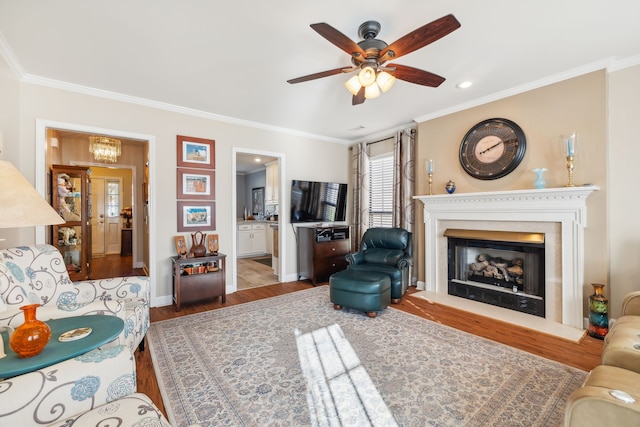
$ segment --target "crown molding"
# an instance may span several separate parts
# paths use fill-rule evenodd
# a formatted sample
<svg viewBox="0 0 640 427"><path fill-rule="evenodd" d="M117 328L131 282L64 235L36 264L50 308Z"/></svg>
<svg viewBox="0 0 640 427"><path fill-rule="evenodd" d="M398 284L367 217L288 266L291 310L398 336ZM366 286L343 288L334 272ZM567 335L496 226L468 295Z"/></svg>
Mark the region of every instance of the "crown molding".
<svg viewBox="0 0 640 427"><path fill-rule="evenodd" d="M292 135L335 143L345 144L349 144L350 141L295 130L226 116L172 104L139 97L132 96L119 93L42 77L30 74L25 74L21 79L22 82L67 91L143 106L201 118L223 122L267 131Z"/></svg>
<svg viewBox="0 0 640 427"><path fill-rule="evenodd" d="M629 60L640 61L640 57L634 57L619 61L614 58L609 58L597 61L540 79L509 89L454 106L428 114L414 118L416 122L420 123L462 111L526 92L593 72L604 69L608 72L618 69L634 65L634 63L622 66Z"/></svg>
<svg viewBox="0 0 640 427"><path fill-rule="evenodd" d="M0 32L0 56L2 56L18 79L21 80L25 75L24 69L22 67L15 54L2 34Z"/></svg>

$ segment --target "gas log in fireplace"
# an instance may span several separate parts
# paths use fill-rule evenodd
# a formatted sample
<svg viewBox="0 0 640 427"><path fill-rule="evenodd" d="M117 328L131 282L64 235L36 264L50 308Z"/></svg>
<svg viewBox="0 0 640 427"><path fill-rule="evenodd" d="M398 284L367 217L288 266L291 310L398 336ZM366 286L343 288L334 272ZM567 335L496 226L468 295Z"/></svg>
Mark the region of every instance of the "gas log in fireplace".
<svg viewBox="0 0 640 427"><path fill-rule="evenodd" d="M545 317L545 273L544 269L545 251L543 233L512 232L480 230L447 229L444 234L448 243L448 294L542 317Z"/></svg>

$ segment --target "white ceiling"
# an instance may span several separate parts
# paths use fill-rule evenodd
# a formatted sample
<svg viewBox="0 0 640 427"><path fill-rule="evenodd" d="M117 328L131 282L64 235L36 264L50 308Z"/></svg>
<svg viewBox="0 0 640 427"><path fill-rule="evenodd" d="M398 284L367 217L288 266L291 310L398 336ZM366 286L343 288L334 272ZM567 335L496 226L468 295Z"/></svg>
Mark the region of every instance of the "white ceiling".
<svg viewBox="0 0 640 427"><path fill-rule="evenodd" d="M281 0L277 1L228 2L201 0L185 2L162 0L66 1L0 0L0 53L23 81L103 94L117 98L121 95L148 105L150 100L166 108L192 109L203 115L257 127L275 127L336 141L355 141L389 133L416 120L423 120L604 67L619 68L640 62L640 3L636 0L545 0L524 2L509 0L464 1L372 0L366 2ZM337 75L290 86L286 80L351 64L349 56L308 27L311 23L326 22L357 42L359 24L374 19L383 25L378 37L389 44L416 28L452 12L462 27L425 48L399 58L395 62L429 71L448 78L438 89L398 81L389 92L358 106L351 106L351 96L343 85L350 75ZM473 86L465 90L455 88L456 83L467 80L473 81Z"/></svg>

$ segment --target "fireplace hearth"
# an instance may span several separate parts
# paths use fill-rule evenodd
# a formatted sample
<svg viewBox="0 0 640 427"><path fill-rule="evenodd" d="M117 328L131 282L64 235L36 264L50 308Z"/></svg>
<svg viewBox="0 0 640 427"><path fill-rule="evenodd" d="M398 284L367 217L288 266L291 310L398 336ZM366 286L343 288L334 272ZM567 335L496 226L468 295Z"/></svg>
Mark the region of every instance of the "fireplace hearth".
<svg viewBox="0 0 640 427"><path fill-rule="evenodd" d="M508 232L475 230L446 229L444 235L448 240L448 294L545 318L544 247L544 234L537 233Z"/></svg>
<svg viewBox="0 0 640 427"><path fill-rule="evenodd" d="M584 331L584 300L583 295L584 277L584 229L587 224L587 205L586 200L591 193L599 189L595 186L571 187L501 191L491 192L415 196L424 204L424 282L419 282L418 287L425 290L425 296L433 301L443 301L463 309L517 324L554 334L576 337ZM449 295L448 264L448 238L443 235L447 229L460 229L484 231L540 233L544 235L544 318ZM503 294L513 293L513 289L498 286L496 290ZM490 285L474 281L473 286L483 289Z"/></svg>

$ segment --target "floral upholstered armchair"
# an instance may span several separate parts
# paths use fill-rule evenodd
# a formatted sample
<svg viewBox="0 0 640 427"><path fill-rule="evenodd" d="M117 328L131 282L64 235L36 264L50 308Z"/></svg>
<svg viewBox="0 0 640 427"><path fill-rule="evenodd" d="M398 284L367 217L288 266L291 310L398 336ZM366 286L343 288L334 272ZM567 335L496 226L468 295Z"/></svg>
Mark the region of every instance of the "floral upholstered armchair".
<svg viewBox="0 0 640 427"><path fill-rule="evenodd" d="M125 346L133 353L137 347L143 348L145 336L149 326L149 278L140 276L134 277L123 277L75 282L70 280L61 254L54 246L44 244L40 245L18 247L0 250L0 325L16 327L24 322L23 314L19 307L28 304L41 304L37 312L37 318L44 321L54 319L75 316L100 314L118 316L125 322L125 326L116 343Z"/></svg>
<svg viewBox="0 0 640 427"><path fill-rule="evenodd" d="M159 410L146 395L136 392L136 379L135 360L128 348L121 346L113 346L107 348L97 349L63 362L12 378L0 381L0 426L48 426L53 427L115 425L171 427Z"/></svg>

